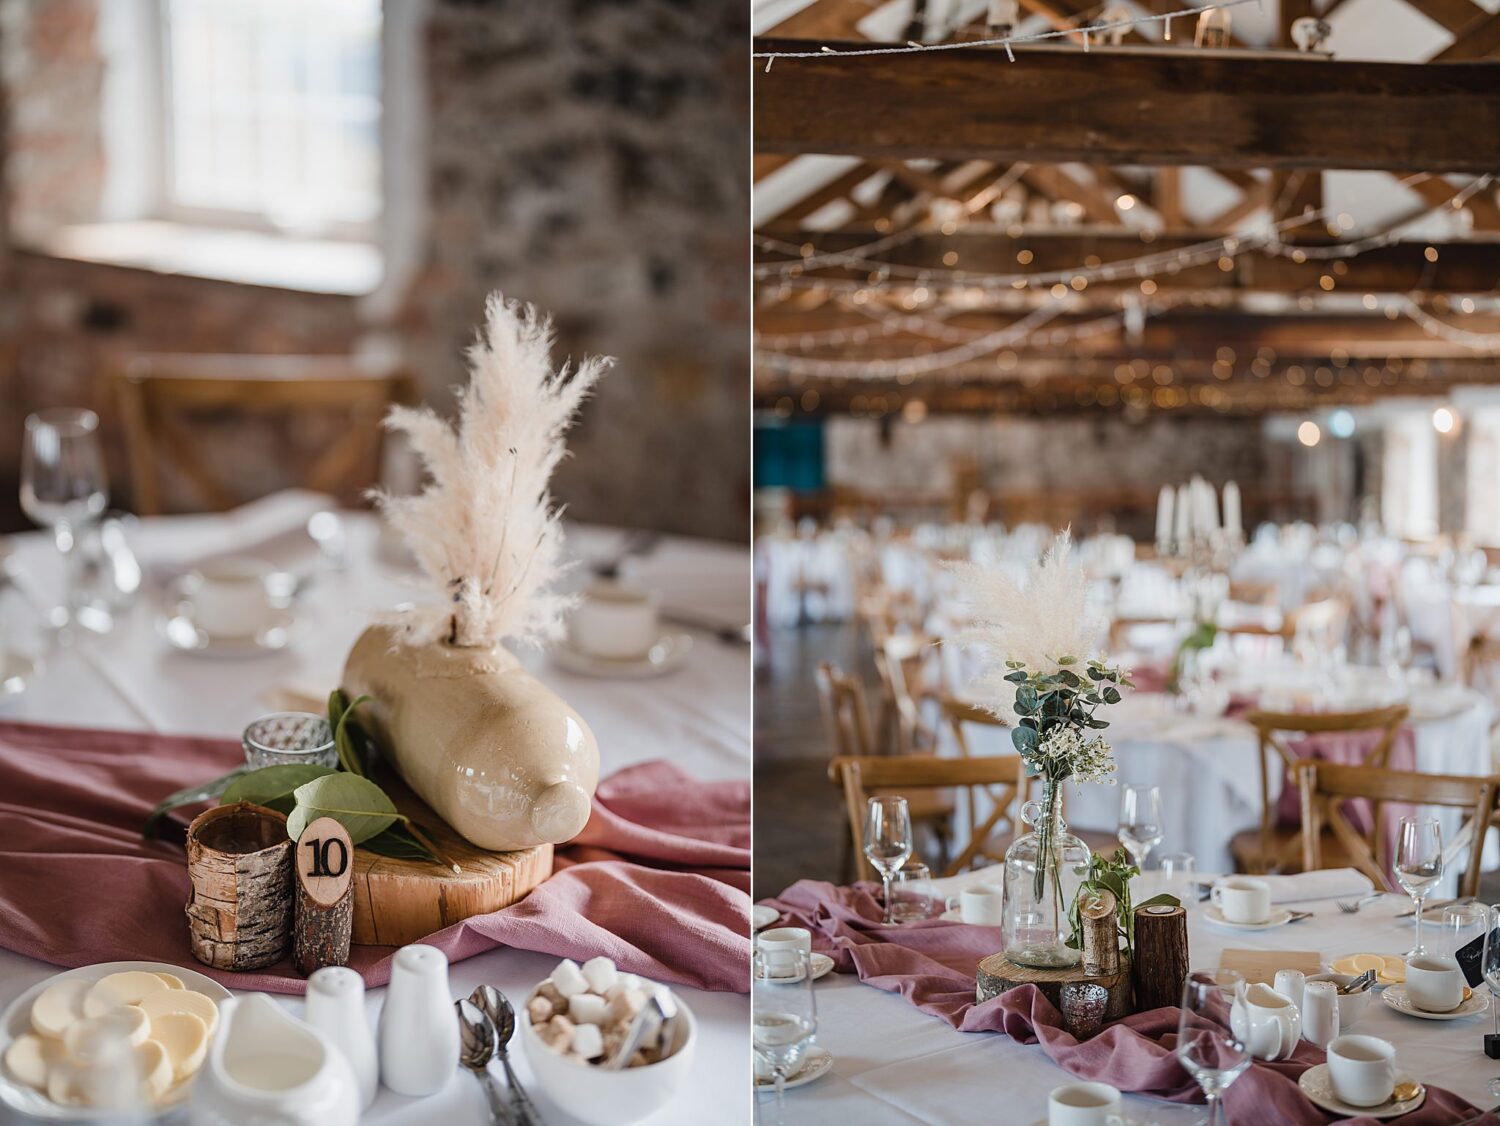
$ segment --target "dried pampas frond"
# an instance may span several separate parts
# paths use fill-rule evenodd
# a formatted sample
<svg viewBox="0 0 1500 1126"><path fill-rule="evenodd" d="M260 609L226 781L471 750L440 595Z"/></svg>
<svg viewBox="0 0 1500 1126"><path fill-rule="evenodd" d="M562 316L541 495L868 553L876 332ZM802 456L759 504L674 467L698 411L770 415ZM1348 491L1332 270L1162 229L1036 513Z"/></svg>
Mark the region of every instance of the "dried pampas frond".
<svg viewBox="0 0 1500 1126"><path fill-rule="evenodd" d="M958 644L980 648L986 657L983 671L970 687L986 709L1003 716L1012 709L1016 685L1006 681L1007 661L1022 662L1028 669L1052 673L1063 667L1058 658L1088 659L1094 655L1102 624L1088 615L1088 581L1073 556L1069 531L1064 531L1020 583L1008 574L969 562L952 566L963 602L970 608L974 624L956 637Z"/></svg>
<svg viewBox="0 0 1500 1126"><path fill-rule="evenodd" d="M552 590L562 569L560 513L551 506L549 477L566 452L564 436L585 396L614 360L590 357L573 370L566 364L554 372L550 355L554 337L550 320L532 306L508 301L496 293L487 301L485 331L468 352L470 382L458 391L458 420L455 427L429 409L393 408L385 421L387 429L404 432L431 478L421 493L405 497L376 493L379 508L410 549L442 600L416 605L391 618L404 642L489 647L507 639L534 645L560 636L571 599Z"/></svg>

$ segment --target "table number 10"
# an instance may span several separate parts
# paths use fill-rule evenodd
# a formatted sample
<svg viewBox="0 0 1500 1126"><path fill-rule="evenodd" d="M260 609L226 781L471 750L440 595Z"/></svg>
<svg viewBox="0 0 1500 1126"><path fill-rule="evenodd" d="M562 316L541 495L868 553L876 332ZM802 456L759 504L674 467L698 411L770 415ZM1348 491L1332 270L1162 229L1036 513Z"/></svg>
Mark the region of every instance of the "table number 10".
<svg viewBox="0 0 1500 1126"><path fill-rule="evenodd" d="M307 825L298 841L294 860L297 892L293 944L294 963L299 972L307 976L323 966L347 964L352 932L352 871L353 845L346 829L336 820L324 817Z"/></svg>

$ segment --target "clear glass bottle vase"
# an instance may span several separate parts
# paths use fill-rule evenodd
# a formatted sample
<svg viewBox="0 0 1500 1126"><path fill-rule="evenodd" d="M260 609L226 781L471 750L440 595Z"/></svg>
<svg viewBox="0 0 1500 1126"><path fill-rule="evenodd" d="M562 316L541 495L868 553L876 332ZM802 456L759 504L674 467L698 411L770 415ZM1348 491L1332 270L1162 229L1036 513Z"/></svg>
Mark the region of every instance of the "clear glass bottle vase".
<svg viewBox="0 0 1500 1126"><path fill-rule="evenodd" d="M1044 968L1065 968L1080 963L1081 951L1067 947L1070 909L1085 876L1090 854L1088 847L1068 830L1062 814L1062 787L1054 782L1044 782L1041 800L1024 803L1021 817L1032 830L1014 840L1005 855L1003 940L1005 956L1014 964Z"/></svg>

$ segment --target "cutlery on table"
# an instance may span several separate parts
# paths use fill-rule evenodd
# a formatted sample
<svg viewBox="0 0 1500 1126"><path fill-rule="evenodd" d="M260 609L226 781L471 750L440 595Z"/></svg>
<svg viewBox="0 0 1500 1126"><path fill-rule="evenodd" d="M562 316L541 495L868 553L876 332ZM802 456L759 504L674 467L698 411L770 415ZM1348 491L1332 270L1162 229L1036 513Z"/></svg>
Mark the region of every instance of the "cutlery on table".
<svg viewBox="0 0 1500 1126"><path fill-rule="evenodd" d="M714 620L706 616L675 610L662 610L661 617L664 621L709 633L724 644L751 644L752 624L735 625Z"/></svg>
<svg viewBox="0 0 1500 1126"><path fill-rule="evenodd" d="M1366 991L1373 986L1376 980L1376 972L1372 970L1367 970L1343 986L1338 988L1337 992L1344 995L1355 994Z"/></svg>
<svg viewBox="0 0 1500 1126"><path fill-rule="evenodd" d="M1289 923L1295 923L1309 919L1314 917L1314 912L1306 911L1289 910L1289 916L1290 914Z"/></svg>
<svg viewBox="0 0 1500 1126"><path fill-rule="evenodd" d="M623 1041L615 1053L603 1066L608 1070L620 1070L626 1067L641 1045L654 1036L664 1043L670 1044L671 1028L677 1014L676 1003L669 994L653 994L634 1019Z"/></svg>
<svg viewBox="0 0 1500 1126"><path fill-rule="evenodd" d="M514 1010L505 995L493 986L481 985L474 990L469 999L491 1022L496 1034L496 1054L501 1062L510 1089L515 1121L521 1126L541 1126L541 1117L516 1077L509 1061L507 1046L515 1031L516 1020Z"/></svg>
<svg viewBox="0 0 1500 1126"><path fill-rule="evenodd" d="M1424 918L1428 913L1450 906L1469 902L1473 897L1462 897L1451 899L1439 900L1425 905L1423 909ZM1401 919L1414 917L1416 913L1415 907L1396 913L1395 918Z"/></svg>
<svg viewBox="0 0 1500 1126"><path fill-rule="evenodd" d="M1341 912L1348 914L1355 914L1365 905L1385 897L1386 893L1382 891L1371 894L1354 901L1341 900L1337 901L1337 906Z"/></svg>
<svg viewBox="0 0 1500 1126"><path fill-rule="evenodd" d="M590 564L590 569L597 578L608 580L617 579L624 562L633 556L645 556L654 550L661 537L660 533L647 530L635 530L628 533L616 552Z"/></svg>
<svg viewBox="0 0 1500 1126"><path fill-rule="evenodd" d="M454 1002L460 1030L460 1064L475 1075L483 1087L490 1112L492 1126L515 1126L515 1120L487 1066L496 1053L497 1034L495 1026L486 1014L469 1001L460 999Z"/></svg>

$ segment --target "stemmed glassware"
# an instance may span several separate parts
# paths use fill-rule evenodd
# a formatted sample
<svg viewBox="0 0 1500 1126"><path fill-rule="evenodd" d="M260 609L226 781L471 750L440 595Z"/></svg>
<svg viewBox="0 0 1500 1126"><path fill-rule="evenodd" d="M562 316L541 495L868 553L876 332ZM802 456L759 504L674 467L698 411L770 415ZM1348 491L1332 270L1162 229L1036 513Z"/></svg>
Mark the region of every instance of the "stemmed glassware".
<svg viewBox="0 0 1500 1126"><path fill-rule="evenodd" d="M1249 1067L1251 1060L1249 1049L1231 1030L1229 1012L1235 987L1243 981L1242 976L1234 971L1219 970L1193 972L1185 983L1176 1048L1179 1061L1204 1091L1209 1107L1206 1126L1213 1126L1221 1120L1220 1101L1225 1090Z"/></svg>
<svg viewBox="0 0 1500 1126"><path fill-rule="evenodd" d="M913 850L913 834L907 799L897 796L877 796L868 799L864 829L864 853L872 865L881 873L884 889L884 925L895 925L898 921L894 908L893 877L911 855Z"/></svg>
<svg viewBox="0 0 1500 1126"><path fill-rule="evenodd" d="M1423 907L1426 897L1443 875L1443 848L1440 824L1435 817L1403 817L1400 822L1394 872L1397 881L1413 900L1415 907L1415 946L1404 956L1413 957L1424 955L1426 950L1422 940Z"/></svg>
<svg viewBox="0 0 1500 1126"><path fill-rule="evenodd" d="M1488 908L1486 912L1487 922L1481 961L1481 971L1491 993L1491 1006L1494 1017L1495 1036L1500 1036L1500 903Z"/></svg>
<svg viewBox="0 0 1500 1126"><path fill-rule="evenodd" d="M27 416L22 456L20 498L22 510L36 523L52 528L57 546L63 556L66 593L62 606L54 612L53 623L60 627L73 623L100 632L109 630L113 622L106 608L91 605L83 598L78 573L82 555L77 549L81 533L100 518L106 508L108 496L104 465L98 437L99 417L91 410L67 408L41 411Z"/></svg>
<svg viewBox="0 0 1500 1126"><path fill-rule="evenodd" d="M785 1082L799 1067L816 1033L817 1021L810 956L803 950L764 951L757 948L753 954L752 983L753 1050L770 1070L774 1082L778 1124L783 1119Z"/></svg>
<svg viewBox="0 0 1500 1126"><path fill-rule="evenodd" d="M1132 856L1137 867L1143 870L1150 851L1164 839L1160 789L1157 785L1127 784L1121 787L1121 801L1118 838Z"/></svg>

